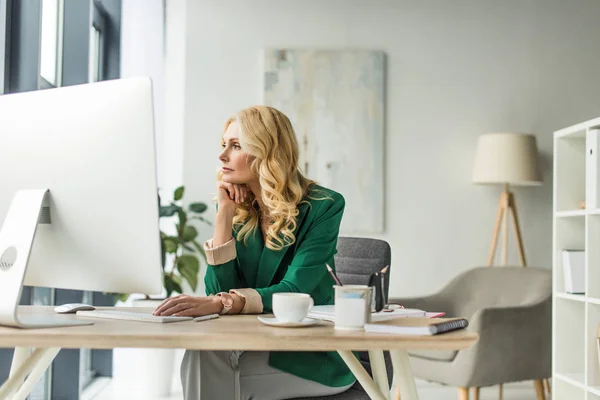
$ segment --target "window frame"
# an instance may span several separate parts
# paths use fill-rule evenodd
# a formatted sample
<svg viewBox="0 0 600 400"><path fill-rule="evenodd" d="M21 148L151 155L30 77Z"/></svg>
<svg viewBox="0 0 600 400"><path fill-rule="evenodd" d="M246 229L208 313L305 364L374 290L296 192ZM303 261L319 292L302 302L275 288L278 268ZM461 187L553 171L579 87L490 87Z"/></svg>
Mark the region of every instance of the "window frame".
<svg viewBox="0 0 600 400"><path fill-rule="evenodd" d="M10 52L10 20L9 15L11 15L11 6L12 0L5 0L0 2L0 95L5 94L8 90L8 84L9 80L8 71Z"/></svg>
<svg viewBox="0 0 600 400"><path fill-rule="evenodd" d="M102 4L96 0L92 0L92 11L90 31L90 46L88 70L89 82L101 81L106 79L106 73L107 45L106 34L107 36L108 15ZM93 59L91 50L92 46L92 42L95 38L95 34L93 37L91 32L98 32L98 40L97 45L98 57ZM95 66L92 66L92 61L96 61ZM94 73L97 67L97 77Z"/></svg>

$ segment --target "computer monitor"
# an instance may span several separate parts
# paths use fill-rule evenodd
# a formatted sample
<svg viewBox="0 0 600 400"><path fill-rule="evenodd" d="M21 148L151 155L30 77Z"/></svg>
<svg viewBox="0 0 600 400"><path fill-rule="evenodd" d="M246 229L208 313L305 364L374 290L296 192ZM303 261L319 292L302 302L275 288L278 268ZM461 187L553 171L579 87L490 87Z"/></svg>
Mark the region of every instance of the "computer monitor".
<svg viewBox="0 0 600 400"><path fill-rule="evenodd" d="M91 323L59 315L40 315L16 312L23 285L108 292L158 294L162 292L162 283L152 90L149 78L132 78L0 96L0 223L0 295L0 325L22 327L64 326Z"/></svg>

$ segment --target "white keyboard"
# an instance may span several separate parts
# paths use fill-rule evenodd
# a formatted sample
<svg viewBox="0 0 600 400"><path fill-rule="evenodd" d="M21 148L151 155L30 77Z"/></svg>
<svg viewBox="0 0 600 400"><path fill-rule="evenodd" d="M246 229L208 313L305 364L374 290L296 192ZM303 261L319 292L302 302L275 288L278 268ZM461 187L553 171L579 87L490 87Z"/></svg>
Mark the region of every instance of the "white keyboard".
<svg viewBox="0 0 600 400"><path fill-rule="evenodd" d="M114 319L145 322L166 323L193 320L193 317L173 316L156 316L146 312L125 311L111 310L94 310L90 311L86 310L87 311L77 311L77 316L108 319Z"/></svg>

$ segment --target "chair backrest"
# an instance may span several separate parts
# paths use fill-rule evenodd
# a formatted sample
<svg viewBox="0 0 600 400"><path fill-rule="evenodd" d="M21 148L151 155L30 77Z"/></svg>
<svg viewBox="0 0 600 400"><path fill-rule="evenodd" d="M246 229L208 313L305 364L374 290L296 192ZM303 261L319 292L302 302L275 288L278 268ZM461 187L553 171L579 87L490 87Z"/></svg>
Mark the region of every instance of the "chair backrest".
<svg viewBox="0 0 600 400"><path fill-rule="evenodd" d="M385 300L387 301L389 290L389 278L391 270L391 247L386 241L378 239L354 237L338 237L337 253L334 257L335 259L336 273L342 284L368 284L369 277L372 273L377 272L384 268L388 264L390 267L387 272L387 277L384 284L384 292Z"/></svg>
<svg viewBox="0 0 600 400"><path fill-rule="evenodd" d="M548 268L532 267L495 266L493 267L479 267L468 270L458 275L445 286L439 293L441 299L446 298L453 306L453 312L466 316L470 316L479 309L491 306L505 307L531 305L550 299L552 295L552 270Z"/></svg>

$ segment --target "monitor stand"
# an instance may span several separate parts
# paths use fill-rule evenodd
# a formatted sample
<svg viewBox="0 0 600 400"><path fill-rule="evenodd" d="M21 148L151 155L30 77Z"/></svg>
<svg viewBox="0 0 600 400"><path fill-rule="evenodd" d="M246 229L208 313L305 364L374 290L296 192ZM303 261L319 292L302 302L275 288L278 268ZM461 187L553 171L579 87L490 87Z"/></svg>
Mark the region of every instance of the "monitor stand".
<svg viewBox="0 0 600 400"><path fill-rule="evenodd" d="M72 319L72 316L60 314L32 312L28 310L18 313L18 307L28 263L38 224L51 224L49 202L49 190L43 189L41 190L20 190L15 194L0 232L0 326L6 326L22 328L38 328L68 326L92 325L93 322Z"/></svg>

